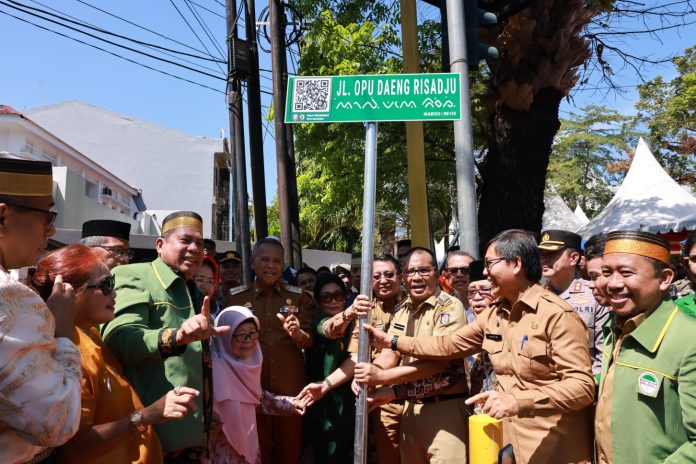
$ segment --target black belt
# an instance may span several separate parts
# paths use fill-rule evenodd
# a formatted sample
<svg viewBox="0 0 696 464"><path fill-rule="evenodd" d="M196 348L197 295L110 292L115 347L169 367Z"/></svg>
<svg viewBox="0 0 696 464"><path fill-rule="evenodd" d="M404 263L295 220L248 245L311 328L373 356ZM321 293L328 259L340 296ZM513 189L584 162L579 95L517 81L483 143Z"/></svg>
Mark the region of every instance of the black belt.
<svg viewBox="0 0 696 464"><path fill-rule="evenodd" d="M47 448L47 449L37 454L31 459L22 464L37 464L45 462L55 462L51 459L53 456L54 448Z"/></svg>
<svg viewBox="0 0 696 464"><path fill-rule="evenodd" d="M424 404L444 401L461 398L466 398L470 396L466 391L461 393L449 394L439 395L428 397L421 398L410 401L416 404Z"/></svg>

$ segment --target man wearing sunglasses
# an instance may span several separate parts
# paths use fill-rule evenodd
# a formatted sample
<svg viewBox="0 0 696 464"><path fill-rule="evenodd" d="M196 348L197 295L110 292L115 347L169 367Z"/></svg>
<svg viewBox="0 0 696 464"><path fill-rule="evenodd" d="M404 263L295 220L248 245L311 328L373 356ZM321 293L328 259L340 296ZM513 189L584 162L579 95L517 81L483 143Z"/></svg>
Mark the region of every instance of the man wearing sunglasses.
<svg viewBox="0 0 696 464"><path fill-rule="evenodd" d="M9 270L34 265L39 256L45 252L48 239L56 232L53 223L57 214L53 209L52 163L0 158L0 361L0 431L0 463L12 463L29 461L38 463L53 459L53 448L64 444L78 429L81 410L80 388L82 377L79 353L72 340L74 327L75 299L73 288L57 276L46 304L32 289L12 279Z"/></svg>
<svg viewBox="0 0 696 464"><path fill-rule="evenodd" d="M455 297L461 301L465 308L469 308L469 303L467 294L469 282L469 265L474 259L471 254L465 251L456 250L448 253L446 259L445 275L449 285L453 290Z"/></svg>
<svg viewBox="0 0 696 464"><path fill-rule="evenodd" d="M83 223L82 230L82 236L80 243L89 247L96 248L101 248L107 252L106 256L103 261L111 269L119 265L129 264L134 255L129 245L129 239L131 224L114 220L91 220Z"/></svg>

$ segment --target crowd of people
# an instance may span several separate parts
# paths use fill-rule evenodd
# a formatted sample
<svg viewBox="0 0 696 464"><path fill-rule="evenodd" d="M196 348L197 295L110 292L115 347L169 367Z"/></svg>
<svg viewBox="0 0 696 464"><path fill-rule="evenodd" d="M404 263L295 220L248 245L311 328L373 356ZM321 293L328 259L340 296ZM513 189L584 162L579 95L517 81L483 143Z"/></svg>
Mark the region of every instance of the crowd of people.
<svg viewBox="0 0 696 464"><path fill-rule="evenodd" d="M502 421L504 443L511 444L517 463L611 463L696 462L696 232L689 233L676 263L664 238L646 232L614 231L587 239L567 230L543 230L539 238L525 230L505 230L486 243L481 261L465 250L451 250L440 265L432 251L401 240L394 252L373 258L371 276L360 275L360 262L294 270L285 267L282 243L271 237L255 242L249 264L254 280L242 285L242 261L235 251L216 253L214 241L203 238L203 221L195 211L179 211L166 216L155 244L157 259L133 264L128 223L96 219L84 223L80 243L46 253L47 240L55 233L51 163L0 159L0 463L347 463L353 461L356 394L367 388L369 408L368 461L378 463L467 463L469 415L484 413ZM368 363L358 359L359 320L362 316L372 344ZM365 278L370 280L371 296L358 293ZM30 269L22 280L16 270Z"/></svg>

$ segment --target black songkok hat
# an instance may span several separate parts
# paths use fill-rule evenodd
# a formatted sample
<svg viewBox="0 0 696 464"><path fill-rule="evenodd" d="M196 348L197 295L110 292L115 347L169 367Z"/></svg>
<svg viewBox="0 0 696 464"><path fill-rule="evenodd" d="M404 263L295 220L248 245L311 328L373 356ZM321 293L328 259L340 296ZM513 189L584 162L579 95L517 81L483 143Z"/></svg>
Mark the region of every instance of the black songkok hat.
<svg viewBox="0 0 696 464"><path fill-rule="evenodd" d="M538 246L539 249L544 250L555 251L565 247L581 251L582 247L581 243L582 239L580 235L566 230L545 230L541 236L541 241Z"/></svg>
<svg viewBox="0 0 696 464"><path fill-rule="evenodd" d="M25 160L21 159L5 158L0 158L0 194L14 196L26 196L30 197L41 196L52 196L53 189L52 174L52 166L50 162Z"/></svg>
<svg viewBox="0 0 696 464"><path fill-rule="evenodd" d="M185 227L189 227L198 230L201 234L203 231L203 222L201 216L194 212L190 211L180 211L169 214L163 221L161 233L164 234L176 228Z"/></svg>
<svg viewBox="0 0 696 464"><path fill-rule="evenodd" d="M469 282L473 282L486 279L483 274L484 264L484 260L474 260L469 265Z"/></svg>
<svg viewBox="0 0 696 464"><path fill-rule="evenodd" d="M110 220L91 220L84 223L82 227L82 238L93 236L103 236L120 238L127 241L129 240L131 225L122 221Z"/></svg>

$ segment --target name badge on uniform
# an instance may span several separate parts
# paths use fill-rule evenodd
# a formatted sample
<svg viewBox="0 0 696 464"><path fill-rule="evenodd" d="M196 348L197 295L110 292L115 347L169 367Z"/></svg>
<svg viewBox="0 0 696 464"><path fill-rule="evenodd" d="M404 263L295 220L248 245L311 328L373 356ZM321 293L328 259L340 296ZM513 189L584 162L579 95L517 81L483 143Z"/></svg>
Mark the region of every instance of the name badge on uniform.
<svg viewBox="0 0 696 464"><path fill-rule="evenodd" d="M655 398L658 395L663 376L647 371L640 374L638 378L637 385L637 392L643 395Z"/></svg>
<svg viewBox="0 0 696 464"><path fill-rule="evenodd" d="M486 333L485 336L485 338L490 340L497 341L502 341L502 335L500 334Z"/></svg>
<svg viewBox="0 0 696 464"><path fill-rule="evenodd" d="M448 324L450 321L450 314L448 313L443 313L440 318L441 320L441 324Z"/></svg>
<svg viewBox="0 0 696 464"><path fill-rule="evenodd" d="M405 330L405 326L403 324L395 323L394 322L393 326L395 330L399 330L401 331Z"/></svg>

